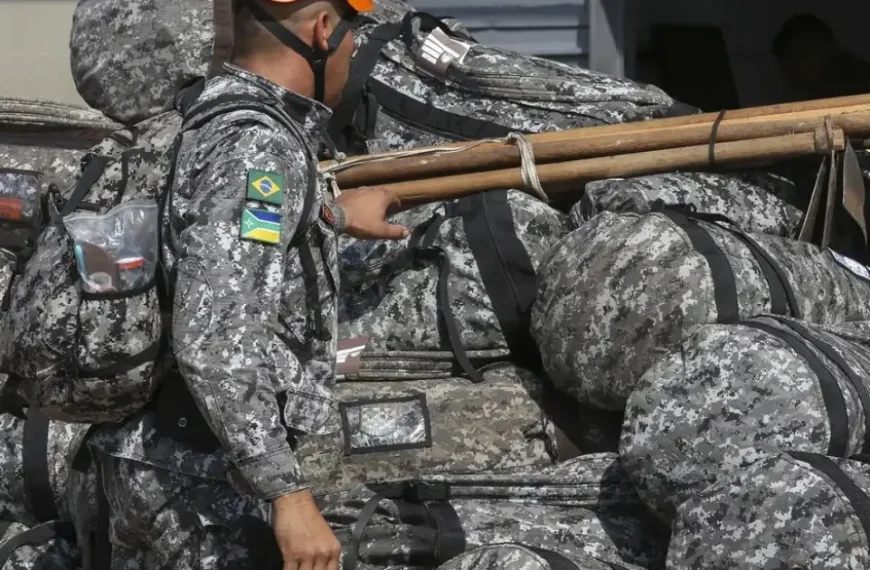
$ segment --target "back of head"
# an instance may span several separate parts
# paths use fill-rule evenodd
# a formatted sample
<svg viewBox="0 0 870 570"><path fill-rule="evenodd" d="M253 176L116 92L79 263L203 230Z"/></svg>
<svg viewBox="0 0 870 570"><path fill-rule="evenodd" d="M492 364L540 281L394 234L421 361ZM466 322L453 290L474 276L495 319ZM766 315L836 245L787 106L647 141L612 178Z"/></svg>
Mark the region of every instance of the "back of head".
<svg viewBox="0 0 870 570"><path fill-rule="evenodd" d="M824 21L812 14L802 13L792 17L785 22L774 39L772 47L773 54L778 57L783 57L795 42L807 41L822 45L834 43L833 31Z"/></svg>

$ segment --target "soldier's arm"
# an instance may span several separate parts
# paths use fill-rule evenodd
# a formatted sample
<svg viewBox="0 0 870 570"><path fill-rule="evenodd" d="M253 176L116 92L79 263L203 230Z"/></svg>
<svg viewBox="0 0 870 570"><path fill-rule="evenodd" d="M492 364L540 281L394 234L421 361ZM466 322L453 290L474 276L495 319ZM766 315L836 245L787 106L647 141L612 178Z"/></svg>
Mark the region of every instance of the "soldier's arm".
<svg viewBox="0 0 870 570"><path fill-rule="evenodd" d="M302 370L298 360L278 337L278 315L289 243L301 216L308 175L301 149L292 147L276 154L275 133L264 127L254 127L204 160L204 167L187 187L186 228L177 236L178 262L173 323L173 346L184 378L205 419L230 456L240 475L260 499L268 500L307 487L287 440L287 430L282 426L278 394L299 383ZM259 200L253 200L252 185L260 188Z"/></svg>

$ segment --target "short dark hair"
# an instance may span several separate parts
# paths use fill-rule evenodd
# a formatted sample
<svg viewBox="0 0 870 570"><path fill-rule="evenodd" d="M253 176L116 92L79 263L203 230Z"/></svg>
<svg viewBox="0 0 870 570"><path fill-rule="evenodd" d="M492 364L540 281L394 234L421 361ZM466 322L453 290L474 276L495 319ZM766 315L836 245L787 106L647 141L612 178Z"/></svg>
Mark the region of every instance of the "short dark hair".
<svg viewBox="0 0 870 570"><path fill-rule="evenodd" d="M785 22L776 36L773 41L772 50L773 54L778 57L783 56L789 42L797 37L805 35L813 35L822 40L832 42L834 41L834 34L830 27L822 20L813 14L807 13L803 13L794 16Z"/></svg>

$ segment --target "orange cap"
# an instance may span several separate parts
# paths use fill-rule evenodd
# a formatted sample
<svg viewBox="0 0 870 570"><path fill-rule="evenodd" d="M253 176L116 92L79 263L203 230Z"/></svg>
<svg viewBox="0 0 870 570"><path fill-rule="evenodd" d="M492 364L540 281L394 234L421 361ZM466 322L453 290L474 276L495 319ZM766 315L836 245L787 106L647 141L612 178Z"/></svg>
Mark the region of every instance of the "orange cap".
<svg viewBox="0 0 870 570"><path fill-rule="evenodd" d="M344 0L347 4L351 6L356 12L362 13L371 12L374 8L374 4L373 0ZM279 3L290 3L298 0L271 0Z"/></svg>

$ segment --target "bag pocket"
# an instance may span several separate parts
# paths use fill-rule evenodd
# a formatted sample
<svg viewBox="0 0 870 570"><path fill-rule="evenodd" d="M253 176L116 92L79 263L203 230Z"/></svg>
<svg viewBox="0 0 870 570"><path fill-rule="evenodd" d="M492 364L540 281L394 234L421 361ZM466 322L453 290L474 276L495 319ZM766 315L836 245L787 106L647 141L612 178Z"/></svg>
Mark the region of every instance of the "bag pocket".
<svg viewBox="0 0 870 570"><path fill-rule="evenodd" d="M431 447L432 443L431 423L425 393L402 397L348 402L339 404L344 444L344 451L346 455L396 451Z"/></svg>

